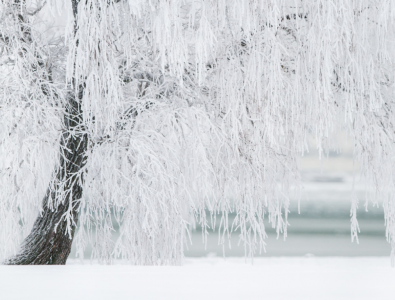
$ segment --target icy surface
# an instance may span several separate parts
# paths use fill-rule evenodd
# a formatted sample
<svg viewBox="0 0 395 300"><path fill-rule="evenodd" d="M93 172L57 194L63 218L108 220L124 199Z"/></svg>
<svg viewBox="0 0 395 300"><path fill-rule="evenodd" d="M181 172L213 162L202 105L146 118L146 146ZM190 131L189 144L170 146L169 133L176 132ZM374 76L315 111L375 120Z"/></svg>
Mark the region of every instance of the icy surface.
<svg viewBox="0 0 395 300"><path fill-rule="evenodd" d="M230 258L226 260L214 258L186 259L183 267L145 267L126 265L121 262L111 266L86 263L81 266L77 260L70 260L67 266L0 266L0 299L8 299L124 299L189 299L249 299L304 299L337 299L360 299L394 299L395 291L395 269L391 268L388 257L365 257L353 258L331 257L279 257L277 258L256 258L253 265L240 258Z"/></svg>

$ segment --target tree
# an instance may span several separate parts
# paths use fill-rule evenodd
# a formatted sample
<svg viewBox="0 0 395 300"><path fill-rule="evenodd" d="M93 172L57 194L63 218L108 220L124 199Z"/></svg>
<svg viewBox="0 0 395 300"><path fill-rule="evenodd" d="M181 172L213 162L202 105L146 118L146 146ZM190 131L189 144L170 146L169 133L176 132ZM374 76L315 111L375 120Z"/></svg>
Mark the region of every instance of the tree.
<svg viewBox="0 0 395 300"><path fill-rule="evenodd" d="M219 213L222 243L238 227L248 256L265 248L264 216L286 238L289 195L301 187L296 158L309 150L306 141L309 131L314 133L320 154L328 150L330 138L341 116L355 146L355 156L363 166L362 173L372 184L376 201L383 201L388 239L395 255L394 148L394 74L395 3L391 1L364 1L322 0L317 1L243 0L219 1L160 0L140 1L112 0L73 0L55 1L1 0L0 5L0 81L0 189L0 242L2 255L8 264L65 264L74 238L81 257L87 242L94 244L94 257L103 260L122 257L136 264L180 264L183 254L183 245L196 221L202 225L204 234ZM351 207L351 230L353 239L359 230L356 215L358 200L353 196ZM113 219L120 224L120 236L114 243L111 238ZM229 225L227 215L232 211L238 213L235 221ZM22 237L26 237L19 251L17 246Z"/></svg>

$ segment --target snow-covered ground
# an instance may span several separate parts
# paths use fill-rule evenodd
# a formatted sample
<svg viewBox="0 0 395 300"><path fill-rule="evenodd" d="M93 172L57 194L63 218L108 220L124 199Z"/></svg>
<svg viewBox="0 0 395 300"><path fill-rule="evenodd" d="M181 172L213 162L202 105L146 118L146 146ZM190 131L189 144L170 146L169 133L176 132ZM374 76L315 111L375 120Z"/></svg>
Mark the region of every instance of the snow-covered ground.
<svg viewBox="0 0 395 300"><path fill-rule="evenodd" d="M361 257L355 258L333 257L272 257L255 259L253 265L242 258L202 258L186 259L183 267L147 267L126 265L121 262L111 266L85 263L81 266L77 260L70 260L67 266L0 266L0 299L27 299L31 300L40 299L85 299L153 299L157 300L198 299L241 299L250 300L254 299L321 300L330 299L361 300L368 299L395 300L395 269L390 267L389 257Z"/></svg>

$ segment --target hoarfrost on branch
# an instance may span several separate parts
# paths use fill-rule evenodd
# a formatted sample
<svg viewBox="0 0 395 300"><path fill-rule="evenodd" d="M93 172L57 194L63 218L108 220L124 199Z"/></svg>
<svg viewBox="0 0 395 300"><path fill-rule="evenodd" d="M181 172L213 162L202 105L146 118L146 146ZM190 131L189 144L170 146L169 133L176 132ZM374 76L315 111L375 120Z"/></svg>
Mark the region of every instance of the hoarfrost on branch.
<svg viewBox="0 0 395 300"><path fill-rule="evenodd" d="M184 244L196 222L201 225L205 234L218 214L222 244L238 228L248 256L265 248L264 217L285 237L290 194L297 192L301 182L296 158L308 151L307 138L310 131L314 134L319 153L328 150L330 137L340 125L347 129L353 141L355 156L362 166L362 174L371 184L384 207L387 235L395 255L395 151L394 146L395 2L390 0L304 0L85 0L51 0L45 1L1 0L0 7L0 253L3 258L16 253L21 239L30 232L38 212L43 210L43 196L53 192L44 204L54 210L66 200L75 184L83 185L83 196L71 203L60 221L67 224L64 234L70 235L76 225L73 218L73 204L78 206L79 228L74 239L81 257L88 242L93 245L93 257L105 261L120 257L136 264L178 264L182 261ZM71 139L83 136L88 140L85 154L86 163L65 179L56 175L67 152L65 134ZM79 95L81 113L74 120L76 126L65 126L71 95ZM351 208L351 235L356 238L358 230L356 215L358 200L353 196ZM113 218L120 224L120 237L112 242ZM232 225L227 221L230 211L238 214Z"/></svg>

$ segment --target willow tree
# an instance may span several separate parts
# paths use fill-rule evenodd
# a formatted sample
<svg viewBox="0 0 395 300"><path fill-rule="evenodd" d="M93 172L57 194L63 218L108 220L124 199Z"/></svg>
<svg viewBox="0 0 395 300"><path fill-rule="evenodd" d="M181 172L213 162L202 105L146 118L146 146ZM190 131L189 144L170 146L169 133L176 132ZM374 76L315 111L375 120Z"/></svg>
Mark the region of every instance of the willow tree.
<svg viewBox="0 0 395 300"><path fill-rule="evenodd" d="M294 0L83 0L0 0L0 251L7 264L64 264L74 241L81 256L87 243L93 244L93 257L104 260L121 257L135 264L178 264L182 260L184 243L188 240L189 230L199 223L205 234L210 224L209 211L213 217L218 216L222 243L237 227L248 256L265 248L264 217L286 237L289 196L301 185L296 159L308 150L307 135L313 131L320 154L326 150L339 118L354 142L354 152L362 167L362 173L374 188L377 201L383 201L388 238L395 255L395 151L394 146L395 2L390 0ZM356 217L357 200L354 196L351 202L351 233L355 238L359 229ZM113 218L120 224L120 236L113 242ZM228 223L228 212L236 212L236 219Z"/></svg>

